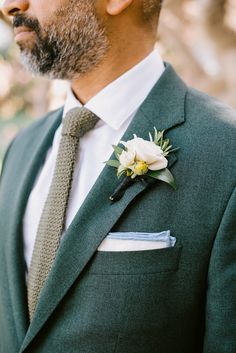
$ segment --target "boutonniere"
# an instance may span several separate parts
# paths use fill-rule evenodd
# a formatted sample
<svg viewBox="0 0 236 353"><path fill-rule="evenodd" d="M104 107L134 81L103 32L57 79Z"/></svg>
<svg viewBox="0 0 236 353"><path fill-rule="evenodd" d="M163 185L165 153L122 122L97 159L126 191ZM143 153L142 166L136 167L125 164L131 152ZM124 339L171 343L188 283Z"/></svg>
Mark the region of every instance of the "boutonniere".
<svg viewBox="0 0 236 353"><path fill-rule="evenodd" d="M110 197L110 201L117 201L122 197L126 189L135 181L144 181L148 178L153 178L167 183L174 189L176 189L176 185L174 177L168 168L168 158L169 154L179 149L178 148L172 149L169 139L164 139L164 131L158 131L154 127L154 137L149 132L149 141L134 135L134 138L126 142L122 141L120 142L120 146L113 145L116 158L115 160L108 160L106 164L117 169L117 178L124 177L119 185Z"/></svg>

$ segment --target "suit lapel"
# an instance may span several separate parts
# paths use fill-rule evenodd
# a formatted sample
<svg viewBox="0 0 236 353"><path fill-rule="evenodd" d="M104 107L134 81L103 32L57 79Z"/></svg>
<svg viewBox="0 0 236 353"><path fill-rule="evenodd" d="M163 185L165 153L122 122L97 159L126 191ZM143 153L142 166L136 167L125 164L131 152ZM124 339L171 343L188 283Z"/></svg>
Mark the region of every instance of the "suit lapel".
<svg viewBox="0 0 236 353"><path fill-rule="evenodd" d="M73 220L64 237L60 247L52 269L42 293L34 316L21 349L21 353L26 348L48 319L74 282L79 276L94 254L98 246L120 217L133 200L149 186L149 183L136 182L126 190L125 195L118 201L112 204L109 198L118 184L118 180L114 169L106 165L89 194ZM132 138L134 133L141 137L148 139L148 132L153 130L154 125L159 130L167 130L184 123L184 104L186 92L186 87L168 64L166 70L145 101L129 126L122 139L126 141ZM169 163L169 168L176 161L177 157L173 153Z"/></svg>
<svg viewBox="0 0 236 353"><path fill-rule="evenodd" d="M32 140L25 152L23 159L21 160L21 164L24 165L23 175L19 176L19 182L17 186L11 211L14 216L13 223L11 227L11 233L8 237L5 245L6 249L5 254L6 254L7 274L9 289L11 300L13 313L18 341L22 342L25 336L29 324L28 322L27 299L25 281L25 267L23 251L22 220L27 200L36 176L41 164L45 157L47 151L51 144L56 129L60 123L61 111L60 111L53 114L50 119L45 120L42 134L40 134L40 128L35 131L35 136L32 136Z"/></svg>

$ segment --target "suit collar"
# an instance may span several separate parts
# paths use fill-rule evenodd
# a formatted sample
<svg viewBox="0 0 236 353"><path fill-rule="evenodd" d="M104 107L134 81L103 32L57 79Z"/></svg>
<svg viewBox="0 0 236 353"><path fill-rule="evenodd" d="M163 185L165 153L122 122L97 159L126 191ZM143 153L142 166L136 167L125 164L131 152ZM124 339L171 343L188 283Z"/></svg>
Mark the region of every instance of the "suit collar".
<svg viewBox="0 0 236 353"><path fill-rule="evenodd" d="M166 63L166 69L161 77L150 93L148 97L144 102L140 108L140 113L143 113L145 117L149 120L150 124L154 124L158 130L167 130L181 124L185 121L185 99L187 88L185 84L174 71L171 65Z"/></svg>
<svg viewBox="0 0 236 353"><path fill-rule="evenodd" d="M122 199L115 203L110 203L109 196L117 186L118 182L115 171L110 167L106 165L75 217L72 223L68 229L63 239L46 285L43 289L35 314L28 331L21 349L21 353L28 346L59 304L68 291L95 253L97 248L105 236L112 228L121 216L127 207L132 207L131 205L138 197L149 185L149 183L136 182L127 190ZM184 113L185 97L187 89L185 85L176 74L170 65L167 65L165 72L154 87L129 126L121 140L127 140L132 138L134 133L141 137L148 139L148 132L153 130L154 125L159 130L168 130L184 123L185 118ZM177 157L173 154L169 164L169 168L176 161Z"/></svg>

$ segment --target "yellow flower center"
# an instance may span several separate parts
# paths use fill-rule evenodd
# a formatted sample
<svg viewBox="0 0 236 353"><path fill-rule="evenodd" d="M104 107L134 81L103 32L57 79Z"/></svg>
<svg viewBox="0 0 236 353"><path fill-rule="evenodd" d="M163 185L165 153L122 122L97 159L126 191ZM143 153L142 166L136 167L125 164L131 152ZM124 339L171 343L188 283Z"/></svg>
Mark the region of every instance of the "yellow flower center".
<svg viewBox="0 0 236 353"><path fill-rule="evenodd" d="M137 161L134 165L134 167L132 169L135 174L139 175L143 175L147 173L148 171L148 164L146 162L142 161Z"/></svg>

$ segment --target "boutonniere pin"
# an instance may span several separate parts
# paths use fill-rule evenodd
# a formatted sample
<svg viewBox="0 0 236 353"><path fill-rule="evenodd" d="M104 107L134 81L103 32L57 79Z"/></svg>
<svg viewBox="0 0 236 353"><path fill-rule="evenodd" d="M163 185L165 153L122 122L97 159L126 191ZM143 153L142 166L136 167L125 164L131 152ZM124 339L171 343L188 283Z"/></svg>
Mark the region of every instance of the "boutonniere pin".
<svg viewBox="0 0 236 353"><path fill-rule="evenodd" d="M122 141L120 142L120 146L113 145L116 158L115 160L109 160L105 163L112 167L116 168L118 178L124 177L119 185L110 197L110 201L117 201L122 197L126 189L135 181L144 181L148 178L153 178L167 183L174 189L176 189L175 179L167 167L168 165L168 155L179 148L172 149L169 139L164 139L164 131L158 131L154 127L154 137L149 132L149 141L134 135L134 138L126 142Z"/></svg>

